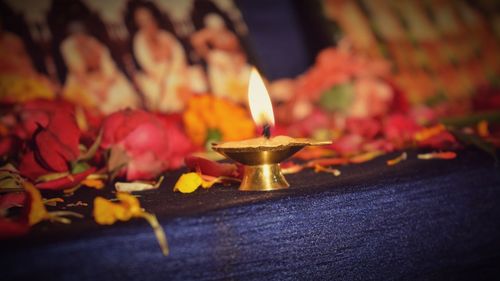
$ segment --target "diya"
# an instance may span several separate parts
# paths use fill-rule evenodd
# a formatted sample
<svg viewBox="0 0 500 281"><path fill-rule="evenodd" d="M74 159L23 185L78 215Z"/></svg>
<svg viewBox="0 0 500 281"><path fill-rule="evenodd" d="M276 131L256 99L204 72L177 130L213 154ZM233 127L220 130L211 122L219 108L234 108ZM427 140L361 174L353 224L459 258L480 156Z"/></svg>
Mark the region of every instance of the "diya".
<svg viewBox="0 0 500 281"><path fill-rule="evenodd" d="M294 138L286 136L281 136L271 137L270 130L274 123L274 115L271 101L263 80L255 68L251 70L248 93L249 104L252 117L256 124L263 127L263 135L257 138L240 141L217 143L212 144L213 150L234 161L243 164L243 177L239 189L243 191L268 191L288 188L290 186L283 174L280 167L280 163L289 158L302 149L307 146L316 145L327 145L332 143L329 141L318 141L302 138Z"/></svg>

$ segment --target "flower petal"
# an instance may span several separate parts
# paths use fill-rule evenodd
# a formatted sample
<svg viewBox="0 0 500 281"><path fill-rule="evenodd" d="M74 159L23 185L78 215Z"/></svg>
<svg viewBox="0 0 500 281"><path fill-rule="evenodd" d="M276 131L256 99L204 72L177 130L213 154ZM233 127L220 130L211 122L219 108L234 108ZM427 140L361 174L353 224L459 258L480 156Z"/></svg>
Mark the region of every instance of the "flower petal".
<svg viewBox="0 0 500 281"><path fill-rule="evenodd" d="M191 193L193 192L201 185L203 181L201 177L198 173L192 172L188 173L186 173L181 175L181 176L176 183L174 187L174 191L178 191L182 193Z"/></svg>
<svg viewBox="0 0 500 281"><path fill-rule="evenodd" d="M184 160L187 167L192 171L198 172L204 175L207 175L215 177L222 177L220 176L229 177L238 177L238 169L236 165L227 163L221 163L214 161L209 160L198 156L188 155L190 156L186 156Z"/></svg>

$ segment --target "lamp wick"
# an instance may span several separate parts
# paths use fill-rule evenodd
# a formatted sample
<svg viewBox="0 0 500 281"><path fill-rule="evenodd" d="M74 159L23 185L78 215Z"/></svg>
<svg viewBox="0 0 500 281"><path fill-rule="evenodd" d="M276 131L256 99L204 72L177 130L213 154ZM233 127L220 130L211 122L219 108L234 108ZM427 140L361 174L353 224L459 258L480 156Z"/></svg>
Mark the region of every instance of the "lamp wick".
<svg viewBox="0 0 500 281"><path fill-rule="evenodd" d="M265 138L269 139L271 135L270 126L270 125L266 123L266 124L263 125L263 130L262 134Z"/></svg>

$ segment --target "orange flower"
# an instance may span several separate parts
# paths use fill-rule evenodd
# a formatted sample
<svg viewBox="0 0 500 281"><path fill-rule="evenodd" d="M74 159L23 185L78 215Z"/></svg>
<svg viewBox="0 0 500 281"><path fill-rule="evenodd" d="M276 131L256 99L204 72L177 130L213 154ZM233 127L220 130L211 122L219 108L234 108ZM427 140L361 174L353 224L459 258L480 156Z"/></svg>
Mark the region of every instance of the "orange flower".
<svg viewBox="0 0 500 281"><path fill-rule="evenodd" d="M194 96L187 102L187 109L183 114L183 119L187 134L196 145L202 145L212 141L233 141L251 138L255 135L255 126L249 115L248 111L244 108L227 100L208 95Z"/></svg>

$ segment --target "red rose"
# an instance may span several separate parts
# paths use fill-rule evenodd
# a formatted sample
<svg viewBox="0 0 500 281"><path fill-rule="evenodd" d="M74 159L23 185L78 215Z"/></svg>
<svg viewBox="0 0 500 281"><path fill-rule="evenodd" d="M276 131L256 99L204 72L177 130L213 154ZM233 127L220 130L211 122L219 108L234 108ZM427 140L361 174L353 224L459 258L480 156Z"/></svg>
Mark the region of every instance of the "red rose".
<svg viewBox="0 0 500 281"><path fill-rule="evenodd" d="M17 151L19 144L19 142L15 137L6 135L8 136L0 136L0 156L6 156L8 157L12 155Z"/></svg>
<svg viewBox="0 0 500 281"><path fill-rule="evenodd" d="M65 113L70 115L74 115L74 109L73 105L63 100L32 100L22 105L18 111L19 123L14 130L15 135L22 139L29 139L37 129L39 125L43 127L48 126L56 113ZM74 116L70 118L74 120Z"/></svg>
<svg viewBox="0 0 500 281"><path fill-rule="evenodd" d="M122 110L114 113L108 116L103 122L103 136L101 147L107 149L112 149L112 153L122 153L120 159L126 159L126 167L121 171L125 173L127 180L150 179L155 177L166 170L180 167L183 163L184 156L188 154L191 150L191 144L188 138L183 133L178 124L167 118L163 118L147 112L139 110ZM113 166L113 163L107 166Z"/></svg>
<svg viewBox="0 0 500 281"><path fill-rule="evenodd" d="M34 131L27 149L22 157L19 169L21 174L35 181L39 176L50 173L61 172L67 172L70 168L70 163L78 158L79 154L79 144L80 132L73 115L65 111L55 112L50 116L47 127L45 127L41 124L37 124L38 128Z"/></svg>

